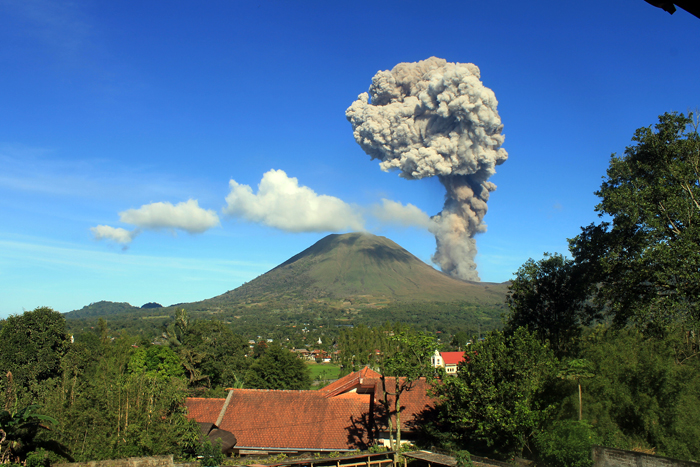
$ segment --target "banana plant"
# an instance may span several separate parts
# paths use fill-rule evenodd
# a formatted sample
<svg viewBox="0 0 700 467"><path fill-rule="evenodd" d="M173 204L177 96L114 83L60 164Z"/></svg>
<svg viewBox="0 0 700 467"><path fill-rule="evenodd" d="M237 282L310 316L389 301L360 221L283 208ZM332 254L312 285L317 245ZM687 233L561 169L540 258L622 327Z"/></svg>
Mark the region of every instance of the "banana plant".
<svg viewBox="0 0 700 467"><path fill-rule="evenodd" d="M35 413L33 412L41 406L35 405L30 405L16 411L0 410L0 464L8 463L22 463L26 458L27 454L39 448L43 448L66 456L62 446L54 441L43 441L38 438L39 430L52 430L48 424L58 425L57 421L52 417Z"/></svg>

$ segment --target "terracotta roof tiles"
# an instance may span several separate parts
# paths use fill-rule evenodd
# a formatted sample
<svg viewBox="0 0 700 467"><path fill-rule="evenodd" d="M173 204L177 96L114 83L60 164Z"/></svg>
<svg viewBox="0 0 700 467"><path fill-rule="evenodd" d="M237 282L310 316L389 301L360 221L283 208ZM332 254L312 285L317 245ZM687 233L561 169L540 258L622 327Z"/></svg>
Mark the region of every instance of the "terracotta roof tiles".
<svg viewBox="0 0 700 467"><path fill-rule="evenodd" d="M236 449L271 448L281 448L303 450L326 449L339 450L365 447L370 442L366 433L361 433L361 427L353 426L353 420L362 420L369 404L370 395L350 394L339 397L327 398L315 391L278 391L268 390L234 389L233 395L221 424L220 428L234 433L238 441ZM215 421L225 399L217 399L213 402L191 398L186 401L190 417L200 421Z"/></svg>
<svg viewBox="0 0 700 467"><path fill-rule="evenodd" d="M332 450L366 448L372 442L375 417L381 417L380 403L384 398L379 374L366 367L362 370L351 374L317 391L288 391L276 390L232 389L231 399L219 428L233 433L238 441L235 449L249 449ZM434 405L427 393L428 383L423 379L414 383L412 390L403 393L401 397L402 415L402 429L409 430L421 412ZM187 398L188 418L201 422L215 423L226 399ZM393 388L394 378L387 378L387 384Z"/></svg>

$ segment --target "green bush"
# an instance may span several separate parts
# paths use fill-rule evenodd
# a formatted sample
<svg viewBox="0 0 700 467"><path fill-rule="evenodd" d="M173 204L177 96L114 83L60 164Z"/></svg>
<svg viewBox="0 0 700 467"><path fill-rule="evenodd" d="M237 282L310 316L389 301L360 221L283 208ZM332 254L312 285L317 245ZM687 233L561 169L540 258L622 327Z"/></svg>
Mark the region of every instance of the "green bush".
<svg viewBox="0 0 700 467"><path fill-rule="evenodd" d="M28 467L49 467L50 464L47 451L43 449L38 449L35 451L33 451L27 454L25 466Z"/></svg>
<svg viewBox="0 0 700 467"><path fill-rule="evenodd" d="M457 467L472 467L474 466L473 462L471 458L471 454L466 450L461 450L456 452L455 453L455 458L457 463Z"/></svg>
<svg viewBox="0 0 700 467"><path fill-rule="evenodd" d="M212 444L210 440L207 439L200 447L197 452L197 457L201 458L200 465L203 467L217 467L221 465L226 457L221 448L221 441L219 438L216 444Z"/></svg>
<svg viewBox="0 0 700 467"><path fill-rule="evenodd" d="M536 434L534 441L537 456L538 464L553 467L590 467L593 463L591 457L591 446L600 442L591 425L584 421L556 421L550 429Z"/></svg>

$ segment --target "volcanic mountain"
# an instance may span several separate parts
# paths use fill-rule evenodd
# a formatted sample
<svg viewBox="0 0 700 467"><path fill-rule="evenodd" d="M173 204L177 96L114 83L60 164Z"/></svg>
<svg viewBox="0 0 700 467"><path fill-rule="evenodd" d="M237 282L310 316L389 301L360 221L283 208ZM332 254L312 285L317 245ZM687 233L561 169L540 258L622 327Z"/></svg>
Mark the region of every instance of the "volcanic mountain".
<svg viewBox="0 0 700 467"><path fill-rule="evenodd" d="M491 305L503 304L508 284L467 282L455 279L429 266L394 242L386 238L366 233L331 234L266 273L232 291L202 302L197 305L231 305L242 302L253 303L287 300L316 300L349 302L382 303L414 301L427 302L440 302L467 301Z"/></svg>
<svg viewBox="0 0 700 467"><path fill-rule="evenodd" d="M195 318L212 318L234 325L238 332L259 335L266 331L310 327L364 325L377 326L387 322L400 322L431 331L465 329L486 331L500 326L509 283L467 282L455 279L429 266L389 239L365 233L351 233L340 235L330 235L266 273L239 287L216 297L193 303L184 303L156 309L139 309L126 304L99 302L66 314L67 319L95 320L102 316L145 335L157 331L174 318L176 310L185 309ZM81 326L95 325L84 322Z"/></svg>

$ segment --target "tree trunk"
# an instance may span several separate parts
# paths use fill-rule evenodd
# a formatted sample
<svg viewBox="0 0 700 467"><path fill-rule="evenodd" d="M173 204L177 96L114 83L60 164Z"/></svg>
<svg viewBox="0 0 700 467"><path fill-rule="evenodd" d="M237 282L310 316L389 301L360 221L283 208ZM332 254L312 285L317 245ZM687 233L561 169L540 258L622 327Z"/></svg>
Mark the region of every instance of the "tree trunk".
<svg viewBox="0 0 700 467"><path fill-rule="evenodd" d="M390 447L391 451L395 450L395 445L393 435L393 423L391 418L391 414L390 405L388 399L389 394L386 389L386 379L384 375L381 376L383 394L383 405L385 409L386 413L388 428Z"/></svg>
<svg viewBox="0 0 700 467"><path fill-rule="evenodd" d="M399 459L399 452L401 448L401 438L400 403L400 377L396 375L395 380L395 391L394 412L396 415L396 443L394 451L394 466L398 465Z"/></svg>
<svg viewBox="0 0 700 467"><path fill-rule="evenodd" d="M395 403L394 411L396 415L396 451L400 450L401 446L401 426L400 413L401 409L400 402L400 396L401 392L399 390L399 377L396 377L396 380Z"/></svg>
<svg viewBox="0 0 700 467"><path fill-rule="evenodd" d="M582 421L582 394L580 381L580 379L578 383L579 395L579 421Z"/></svg>

